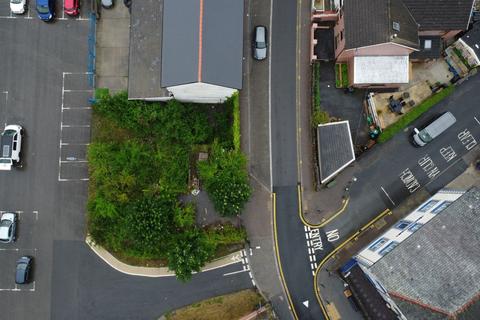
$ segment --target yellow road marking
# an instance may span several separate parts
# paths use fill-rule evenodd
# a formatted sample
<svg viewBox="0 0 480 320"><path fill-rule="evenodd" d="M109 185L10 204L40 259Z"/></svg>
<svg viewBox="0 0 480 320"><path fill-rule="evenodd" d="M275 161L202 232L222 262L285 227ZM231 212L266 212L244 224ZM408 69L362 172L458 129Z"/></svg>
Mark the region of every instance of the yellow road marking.
<svg viewBox="0 0 480 320"><path fill-rule="evenodd" d="M281 281L285 291L291 309L295 319L298 320L298 317L295 310L286 282L284 278L282 266L279 253L277 237L277 233L276 212L276 193L272 193L273 205L272 203L273 210L274 220L273 218L274 226L274 235L275 249L276 257L279 269Z"/></svg>
<svg viewBox="0 0 480 320"><path fill-rule="evenodd" d="M339 210L326 220L318 224L314 224L310 223L304 218L303 213L302 193L300 184L297 186L298 202L299 203L298 208L299 216L303 224L312 228L318 228L326 226L326 225L332 221L342 213L345 211L349 202L349 198L343 200L342 202L342 206Z"/></svg>
<svg viewBox="0 0 480 320"><path fill-rule="evenodd" d="M392 213L389 209L386 209L376 217L369 222L359 230L357 231L344 241L325 257L319 264L315 272L314 279L314 284L315 292L318 302L320 305L323 313L326 319L330 319L330 318L324 306L323 301L320 294L320 291L317 285L317 279L319 271L326 262L329 259L353 239L359 235L377 221L387 215Z"/></svg>

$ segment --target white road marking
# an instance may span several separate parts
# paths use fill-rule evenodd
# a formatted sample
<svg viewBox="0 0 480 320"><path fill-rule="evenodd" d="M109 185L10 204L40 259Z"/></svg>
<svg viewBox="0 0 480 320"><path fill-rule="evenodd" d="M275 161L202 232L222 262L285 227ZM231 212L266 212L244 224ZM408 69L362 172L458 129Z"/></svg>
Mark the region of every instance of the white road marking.
<svg viewBox="0 0 480 320"><path fill-rule="evenodd" d="M389 195L385 190L382 185L381 188L382 190L394 206L396 206L395 202L393 201Z"/></svg>
<svg viewBox="0 0 480 320"><path fill-rule="evenodd" d="M223 276L227 276L236 274L250 271L247 269L248 270L243 269L245 270L241 270L228 273L223 274Z"/></svg>
<svg viewBox="0 0 480 320"><path fill-rule="evenodd" d="M269 29L270 27L269 38L270 43L269 50L268 67L269 71L268 78L269 78L268 83L269 83L268 92L268 97L269 119L269 142L270 164L270 189L273 190L273 171L272 148L272 107L271 90L272 92L271 85L271 81L272 77L271 73L272 67L271 69L272 51L272 34L273 28L272 30L273 12L273 0L270 0L270 14Z"/></svg>
<svg viewBox="0 0 480 320"><path fill-rule="evenodd" d="M480 125L480 121L475 117L477 116L474 116L474 119L477 123L478 124Z"/></svg>
<svg viewBox="0 0 480 320"><path fill-rule="evenodd" d="M309 301L307 300L303 302L303 305L307 308L309 308Z"/></svg>

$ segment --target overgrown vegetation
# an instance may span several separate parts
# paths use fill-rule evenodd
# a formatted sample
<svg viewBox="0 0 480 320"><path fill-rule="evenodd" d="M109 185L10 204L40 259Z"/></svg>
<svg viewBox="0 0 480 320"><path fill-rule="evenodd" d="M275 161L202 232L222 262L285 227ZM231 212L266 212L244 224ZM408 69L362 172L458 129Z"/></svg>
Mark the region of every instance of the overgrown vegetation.
<svg viewBox="0 0 480 320"><path fill-rule="evenodd" d="M200 177L204 184L217 211L224 216L233 216L240 213L251 194L251 189L248 180L248 176L246 170L246 159L244 155L238 151L234 150L226 150L222 147L218 143L214 142L211 149L211 154L208 160L199 163L199 171Z"/></svg>
<svg viewBox="0 0 480 320"><path fill-rule="evenodd" d="M328 113L321 108L320 101L320 88L319 84L320 80L320 62L313 62L312 81L312 108L313 106L312 115L312 125L315 129L319 124L328 123L330 117Z"/></svg>
<svg viewBox="0 0 480 320"><path fill-rule="evenodd" d="M231 106L233 113L233 120L232 131L233 137L233 146L235 150L240 151L241 136L240 127L240 109L239 96L238 92L234 94L226 101L227 106L228 105L232 105Z"/></svg>
<svg viewBox="0 0 480 320"><path fill-rule="evenodd" d="M166 314L166 320L215 320L238 319L249 314L258 309L265 304L263 298L253 290L250 289L205 300L185 307Z"/></svg>
<svg viewBox="0 0 480 320"><path fill-rule="evenodd" d="M450 95L454 91L455 87L451 84L450 86L436 93L411 110L411 111L402 116L398 121L389 126L383 130L378 139L378 142L385 142L392 138L396 134L402 130L428 110L435 105Z"/></svg>
<svg viewBox="0 0 480 320"><path fill-rule="evenodd" d="M219 247L237 244L245 239L244 231L229 226L225 229L200 229L195 224L195 207L191 204L184 204L179 201L179 195L188 191L188 175L192 150L199 144L213 144L212 156L208 162L210 170L223 179L219 182L211 178L209 191L216 207L223 208L226 214L238 214L250 195L244 156L238 151L233 151L234 139L232 132L233 104L212 107L203 105L185 104L172 100L164 104L128 100L125 92L110 96L107 91L98 91L93 109L93 140L88 149L90 176L88 211L88 229L95 242L122 257L166 261L169 268L174 271L179 279L186 280L212 258ZM216 203L214 199L222 199L224 205ZM232 202L232 208L227 206Z"/></svg>

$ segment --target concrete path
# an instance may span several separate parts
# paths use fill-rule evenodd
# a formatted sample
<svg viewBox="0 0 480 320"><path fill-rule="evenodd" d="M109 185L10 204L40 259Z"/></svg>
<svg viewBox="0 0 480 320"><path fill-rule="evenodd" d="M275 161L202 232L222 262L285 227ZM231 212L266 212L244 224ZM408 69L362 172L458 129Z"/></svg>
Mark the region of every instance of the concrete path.
<svg viewBox="0 0 480 320"><path fill-rule="evenodd" d="M99 88L105 87L110 89L113 93L127 89L128 83L129 36L130 28L130 15L127 9L120 0L112 9L101 9L101 17L98 21L97 25L96 44L96 87Z"/></svg>
<svg viewBox="0 0 480 320"><path fill-rule="evenodd" d="M114 269L125 274L146 277L160 277L175 276L175 273L166 267L155 268L151 267L142 267L129 265L122 262L117 259L101 246L94 243L94 241L87 235L86 243L98 256ZM241 262L242 260L242 252L238 251L213 261L205 265L205 266L201 271L203 272L223 267L229 265Z"/></svg>

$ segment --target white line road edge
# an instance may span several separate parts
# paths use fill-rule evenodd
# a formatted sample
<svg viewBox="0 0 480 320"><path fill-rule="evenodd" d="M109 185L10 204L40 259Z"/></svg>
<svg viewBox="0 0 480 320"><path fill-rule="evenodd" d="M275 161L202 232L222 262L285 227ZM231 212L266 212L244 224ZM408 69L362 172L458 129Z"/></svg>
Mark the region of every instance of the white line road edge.
<svg viewBox="0 0 480 320"><path fill-rule="evenodd" d="M396 206L395 202L394 202L386 191L383 187L382 185L381 188L382 190L394 206Z"/></svg>

